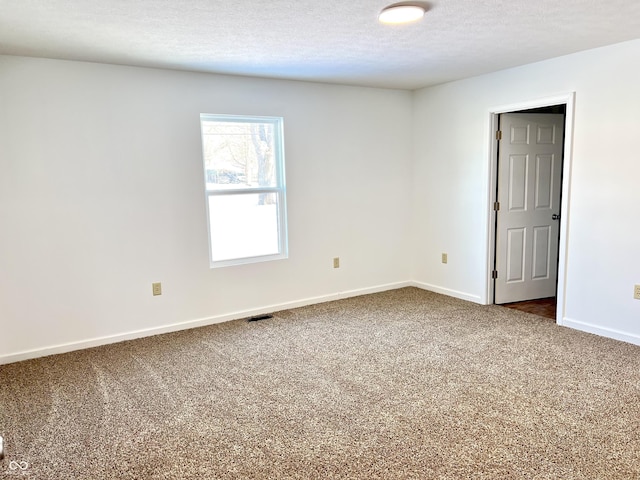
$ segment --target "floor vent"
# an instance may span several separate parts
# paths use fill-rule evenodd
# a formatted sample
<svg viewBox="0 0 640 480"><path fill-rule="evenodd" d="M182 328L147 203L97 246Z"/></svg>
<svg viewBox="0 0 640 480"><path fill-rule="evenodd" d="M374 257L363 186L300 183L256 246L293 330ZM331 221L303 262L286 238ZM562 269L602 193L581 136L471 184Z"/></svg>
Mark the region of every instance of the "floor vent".
<svg viewBox="0 0 640 480"><path fill-rule="evenodd" d="M260 315L258 316L252 317L248 319L248 322L260 321L261 320L271 319L272 317L272 315Z"/></svg>

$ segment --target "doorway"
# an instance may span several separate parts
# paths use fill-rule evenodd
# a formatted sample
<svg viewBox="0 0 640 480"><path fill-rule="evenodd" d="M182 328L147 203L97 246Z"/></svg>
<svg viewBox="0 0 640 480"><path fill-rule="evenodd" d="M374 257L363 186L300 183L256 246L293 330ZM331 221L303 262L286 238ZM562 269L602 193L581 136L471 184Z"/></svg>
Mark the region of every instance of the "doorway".
<svg viewBox="0 0 640 480"><path fill-rule="evenodd" d="M574 94L494 109L491 113L492 142L491 159L489 242L487 303L501 304L526 311L539 310L543 304L546 317L552 316L561 325L564 313L567 219L569 211L569 178ZM512 149L513 144L533 144L531 152ZM526 209L531 211L532 217L522 223ZM536 144L546 144L551 150L540 150ZM502 132L502 140L497 132Z"/></svg>

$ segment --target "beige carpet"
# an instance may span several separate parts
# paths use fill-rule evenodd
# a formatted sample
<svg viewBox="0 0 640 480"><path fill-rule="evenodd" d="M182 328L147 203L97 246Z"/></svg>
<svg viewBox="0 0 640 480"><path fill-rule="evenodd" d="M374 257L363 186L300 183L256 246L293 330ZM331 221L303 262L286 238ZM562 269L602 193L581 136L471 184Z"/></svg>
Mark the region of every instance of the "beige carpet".
<svg viewBox="0 0 640 480"><path fill-rule="evenodd" d="M412 288L408 288L276 313L272 319L255 322L237 321L0 367L0 432L5 438L6 458L0 462L0 478L43 479L456 479L464 478L591 479L640 479L640 348L559 327L547 319L497 306L481 306Z"/></svg>

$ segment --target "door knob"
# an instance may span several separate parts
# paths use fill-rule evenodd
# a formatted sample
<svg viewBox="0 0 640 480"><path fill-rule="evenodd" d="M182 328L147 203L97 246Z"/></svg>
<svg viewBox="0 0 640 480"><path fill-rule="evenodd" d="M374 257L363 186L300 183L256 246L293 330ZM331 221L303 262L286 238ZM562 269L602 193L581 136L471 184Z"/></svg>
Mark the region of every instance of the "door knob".
<svg viewBox="0 0 640 480"><path fill-rule="evenodd" d="M552 216L552 220L558 220L560 219L560 215L558 214L553 214Z"/></svg>

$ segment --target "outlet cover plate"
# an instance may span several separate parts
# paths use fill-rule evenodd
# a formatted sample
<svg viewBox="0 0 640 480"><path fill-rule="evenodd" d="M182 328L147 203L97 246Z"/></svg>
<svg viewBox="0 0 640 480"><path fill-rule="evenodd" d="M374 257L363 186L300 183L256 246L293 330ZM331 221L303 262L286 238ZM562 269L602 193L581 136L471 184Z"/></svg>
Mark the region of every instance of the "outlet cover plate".
<svg viewBox="0 0 640 480"><path fill-rule="evenodd" d="M634 288L634 299L640 300L640 285L635 285Z"/></svg>

